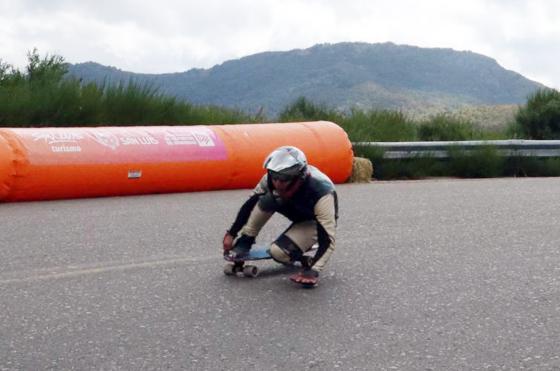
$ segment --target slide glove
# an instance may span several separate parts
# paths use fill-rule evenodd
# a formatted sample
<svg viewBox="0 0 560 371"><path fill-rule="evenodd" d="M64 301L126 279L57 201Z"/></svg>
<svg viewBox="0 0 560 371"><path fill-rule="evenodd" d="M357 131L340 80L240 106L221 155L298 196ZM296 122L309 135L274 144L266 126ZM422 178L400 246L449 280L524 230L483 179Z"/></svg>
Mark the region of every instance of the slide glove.
<svg viewBox="0 0 560 371"><path fill-rule="evenodd" d="M239 238L235 241L233 249L231 252L234 256L239 257L240 257L244 256L248 254L252 246L255 242L255 237L242 234Z"/></svg>
<svg viewBox="0 0 560 371"><path fill-rule="evenodd" d="M305 269L301 272L290 276L290 280L294 282L302 285L305 287L313 287L317 285L319 280L319 272L312 269Z"/></svg>

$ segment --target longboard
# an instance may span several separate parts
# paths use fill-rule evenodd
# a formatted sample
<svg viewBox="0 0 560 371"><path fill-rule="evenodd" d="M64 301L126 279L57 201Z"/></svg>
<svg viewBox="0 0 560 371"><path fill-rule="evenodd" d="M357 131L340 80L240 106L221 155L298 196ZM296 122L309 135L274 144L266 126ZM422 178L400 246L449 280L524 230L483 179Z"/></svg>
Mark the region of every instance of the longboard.
<svg viewBox="0 0 560 371"><path fill-rule="evenodd" d="M247 254L237 255L230 251L224 254L224 259L228 261L233 262L249 261L258 260L270 259L272 258L270 254L269 246L263 245L254 245L251 249Z"/></svg>
<svg viewBox="0 0 560 371"><path fill-rule="evenodd" d="M227 275L237 275L237 273L241 273L247 277L256 277L259 272L258 266L247 264L246 266L244 262L252 261L272 259L268 245L254 245L247 254L237 255L230 251L224 253L224 259L229 262L224 267L224 273ZM317 245L315 245L303 255L310 257L309 256L317 250Z"/></svg>

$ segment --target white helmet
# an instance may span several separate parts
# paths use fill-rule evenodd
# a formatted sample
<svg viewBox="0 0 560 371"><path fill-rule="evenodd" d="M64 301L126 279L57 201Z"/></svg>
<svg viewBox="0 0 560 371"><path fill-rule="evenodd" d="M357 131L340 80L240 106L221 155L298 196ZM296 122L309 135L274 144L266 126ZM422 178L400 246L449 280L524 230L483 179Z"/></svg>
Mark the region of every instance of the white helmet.
<svg viewBox="0 0 560 371"><path fill-rule="evenodd" d="M291 146L284 146L276 149L267 157L263 165L273 179L288 180L292 180L299 176L303 178L307 175L307 160L305 154L298 148Z"/></svg>

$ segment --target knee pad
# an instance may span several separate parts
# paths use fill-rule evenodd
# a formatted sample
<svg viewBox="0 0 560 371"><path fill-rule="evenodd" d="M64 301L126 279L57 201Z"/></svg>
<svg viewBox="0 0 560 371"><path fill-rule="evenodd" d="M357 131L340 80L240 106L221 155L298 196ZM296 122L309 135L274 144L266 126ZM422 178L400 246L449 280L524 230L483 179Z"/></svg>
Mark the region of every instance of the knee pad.
<svg viewBox="0 0 560 371"><path fill-rule="evenodd" d="M301 250L290 238L285 235L281 235L271 246L271 254L275 260L283 263L288 262L301 261L303 254ZM273 247L279 259L274 258L272 251Z"/></svg>
<svg viewBox="0 0 560 371"><path fill-rule="evenodd" d="M292 261L290 257L284 250L274 243L273 243L270 248L270 254L273 259L277 262L284 264L288 264Z"/></svg>

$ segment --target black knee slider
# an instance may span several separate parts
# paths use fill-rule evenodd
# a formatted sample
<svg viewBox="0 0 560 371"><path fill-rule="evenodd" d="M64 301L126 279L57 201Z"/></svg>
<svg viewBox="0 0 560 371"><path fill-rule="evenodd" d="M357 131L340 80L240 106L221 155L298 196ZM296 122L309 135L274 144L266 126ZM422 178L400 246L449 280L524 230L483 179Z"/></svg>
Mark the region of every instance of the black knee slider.
<svg viewBox="0 0 560 371"><path fill-rule="evenodd" d="M303 254L301 250L290 238L285 235L280 235L282 236L278 237L274 243L288 255L292 261L301 261Z"/></svg>

